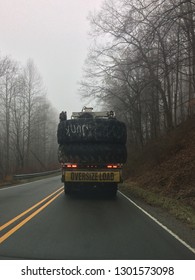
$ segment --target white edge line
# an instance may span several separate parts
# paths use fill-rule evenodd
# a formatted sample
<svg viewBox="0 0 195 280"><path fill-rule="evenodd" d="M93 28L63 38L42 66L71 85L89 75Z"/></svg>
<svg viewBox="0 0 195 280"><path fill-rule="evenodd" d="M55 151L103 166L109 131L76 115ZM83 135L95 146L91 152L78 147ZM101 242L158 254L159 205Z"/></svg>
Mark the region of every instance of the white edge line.
<svg viewBox="0 0 195 280"><path fill-rule="evenodd" d="M0 191L7 190L8 189L12 189L12 188L24 186L29 184L43 180L48 180L46 179L50 180L52 178L41 178L43 179L35 180L30 182L19 184L14 185L6 187L0 187ZM58 176L57 174L56 178Z"/></svg>
<svg viewBox="0 0 195 280"><path fill-rule="evenodd" d="M4 187L0 188L0 192L1 191L14 188L24 186L29 184L33 182L27 182L29 183L25 183L17 185L17 184L12 186ZM34 182L35 182L35 181L34 180Z"/></svg>
<svg viewBox="0 0 195 280"><path fill-rule="evenodd" d="M139 206L133 201L128 197L120 191L117 191L128 200L135 206L150 218L165 230L175 238L186 247L192 252L195 254L195 249L193 248L179 237L179 236L174 233L164 225L161 223L155 218L142 208Z"/></svg>

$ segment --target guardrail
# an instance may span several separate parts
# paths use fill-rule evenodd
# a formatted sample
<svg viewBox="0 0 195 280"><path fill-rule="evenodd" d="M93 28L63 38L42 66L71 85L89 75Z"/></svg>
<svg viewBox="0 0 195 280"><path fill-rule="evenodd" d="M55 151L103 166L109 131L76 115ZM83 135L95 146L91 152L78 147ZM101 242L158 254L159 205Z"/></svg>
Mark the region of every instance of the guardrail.
<svg viewBox="0 0 195 280"><path fill-rule="evenodd" d="M58 169L57 170L42 172L38 173L24 174L19 174L13 175L13 179L18 180L27 179L34 178L38 177L45 176L52 174L58 173L62 170Z"/></svg>

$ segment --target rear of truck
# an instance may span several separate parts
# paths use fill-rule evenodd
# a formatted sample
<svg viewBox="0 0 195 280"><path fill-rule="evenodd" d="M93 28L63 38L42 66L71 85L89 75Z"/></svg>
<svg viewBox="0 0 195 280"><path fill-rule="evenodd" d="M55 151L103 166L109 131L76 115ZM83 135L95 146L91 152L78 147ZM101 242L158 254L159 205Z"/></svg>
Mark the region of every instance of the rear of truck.
<svg viewBox="0 0 195 280"><path fill-rule="evenodd" d="M62 170L62 181L64 184L65 193L67 194L72 191L93 190L106 192L116 196L118 183L122 182L122 164L107 164L103 163L99 165L83 164L79 164L63 163L61 164Z"/></svg>
<svg viewBox="0 0 195 280"><path fill-rule="evenodd" d="M80 112L73 112L71 120L67 120L66 114L61 113L61 118L58 130L58 134L59 152L58 157L61 164L62 176L62 181L64 185L65 194L69 194L74 191L94 190L98 192L106 192L115 197L117 193L118 184L122 182L122 168L127 156L125 143L126 141L126 128L123 123L116 120L115 115L113 111L107 112L92 112L92 108L88 108Z"/></svg>

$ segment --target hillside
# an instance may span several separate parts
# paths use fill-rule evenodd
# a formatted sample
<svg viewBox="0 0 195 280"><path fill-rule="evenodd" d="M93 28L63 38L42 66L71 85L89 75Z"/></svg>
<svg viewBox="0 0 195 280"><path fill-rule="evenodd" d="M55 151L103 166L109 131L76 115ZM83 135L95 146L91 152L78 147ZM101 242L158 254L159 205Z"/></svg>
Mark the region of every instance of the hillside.
<svg viewBox="0 0 195 280"><path fill-rule="evenodd" d="M177 212L177 209L182 205L182 212L189 211L191 212L184 217L183 218L183 213L175 213L179 218L192 222L194 228L195 226L195 116L177 127L175 130L155 142L151 143L145 147L142 153L133 161L130 159L126 168L126 175L128 175L124 185L122 186L122 190L129 194L146 200L149 204L164 207L168 209L173 207L171 205L167 206L165 202L167 200L169 205L174 203L175 210L172 212ZM163 202L160 202L160 198L163 198ZM150 197L152 193L154 196Z"/></svg>

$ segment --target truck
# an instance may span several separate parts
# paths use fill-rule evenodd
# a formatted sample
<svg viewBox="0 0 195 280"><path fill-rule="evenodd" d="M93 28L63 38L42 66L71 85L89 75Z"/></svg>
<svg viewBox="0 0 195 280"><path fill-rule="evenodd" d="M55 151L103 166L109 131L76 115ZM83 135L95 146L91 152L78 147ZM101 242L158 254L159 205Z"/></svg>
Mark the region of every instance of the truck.
<svg viewBox="0 0 195 280"><path fill-rule="evenodd" d="M76 191L92 190L97 192L106 193L114 197L117 195L118 185L123 180L122 173L122 169L127 159L126 139L127 135L125 124L117 119L114 111L106 111L94 112L92 107L84 107L81 112L73 112L70 119L67 119L67 112L61 112L59 117L60 121L58 125L57 135L59 147L58 148L58 159L61 165L62 176L61 179L64 184L64 190L66 195Z"/></svg>

